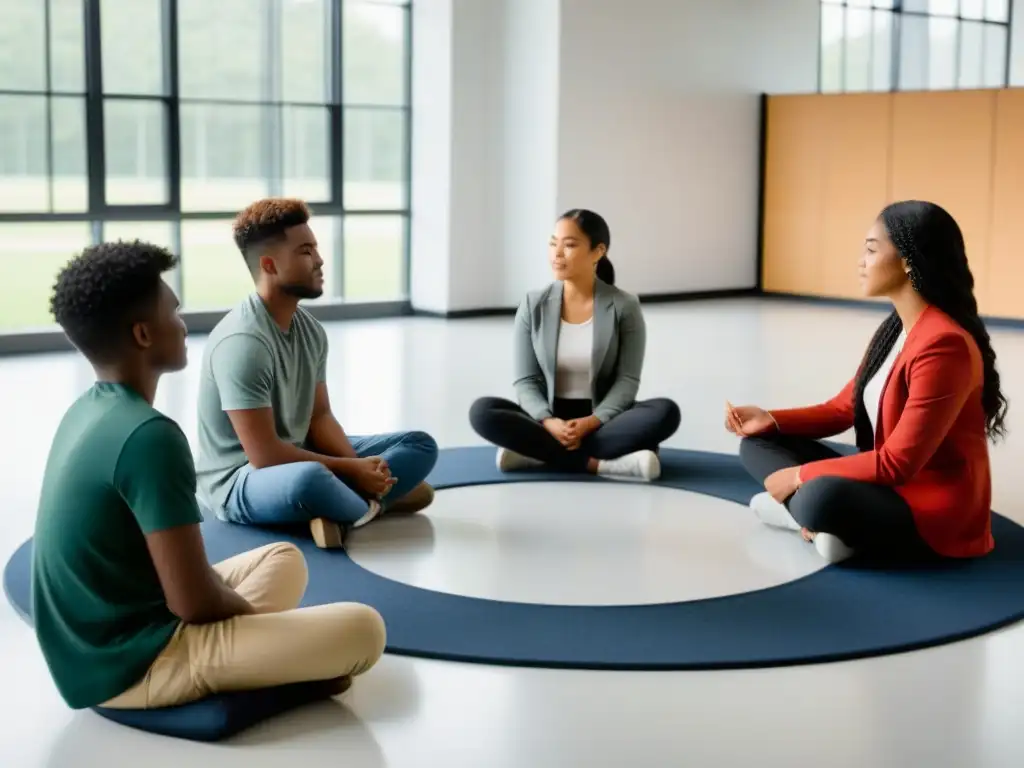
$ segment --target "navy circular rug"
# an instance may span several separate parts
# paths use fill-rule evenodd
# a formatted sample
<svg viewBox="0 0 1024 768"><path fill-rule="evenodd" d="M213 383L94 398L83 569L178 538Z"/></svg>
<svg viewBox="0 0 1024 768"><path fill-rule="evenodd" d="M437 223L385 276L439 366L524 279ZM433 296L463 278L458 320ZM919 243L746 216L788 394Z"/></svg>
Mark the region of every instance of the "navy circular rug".
<svg viewBox="0 0 1024 768"><path fill-rule="evenodd" d="M913 569L830 566L798 580L767 589L710 599L654 605L560 606L504 602L440 593L400 583L363 569L341 551L318 550L305 532L269 531L208 520L203 526L209 556L214 562L273 541L292 541L305 552L311 580L302 605L358 600L380 610L388 626L388 651L396 654L479 663L564 668L663 670L766 667L832 661L899 652L956 641L995 629L1024 618L1024 527L994 514L995 552L976 560ZM744 473L736 456L666 449L661 452L663 471L657 485L706 494L743 504L762 489ZM489 483L564 480L583 482L610 482L598 478L545 471L505 474L496 471L492 447L444 449L429 480L437 489ZM14 553L4 572L4 586L11 602L28 620L31 540Z"/></svg>

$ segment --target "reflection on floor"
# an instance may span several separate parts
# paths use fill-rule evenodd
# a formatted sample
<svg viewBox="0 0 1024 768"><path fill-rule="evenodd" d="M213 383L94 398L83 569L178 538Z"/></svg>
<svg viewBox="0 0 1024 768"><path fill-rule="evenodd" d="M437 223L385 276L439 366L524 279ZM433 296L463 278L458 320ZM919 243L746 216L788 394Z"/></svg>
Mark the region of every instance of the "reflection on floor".
<svg viewBox="0 0 1024 768"><path fill-rule="evenodd" d="M515 483L446 489L429 513L412 519L387 518L352 533L348 539L351 557L366 569L393 580L440 592L504 601L566 605L626 605L666 603L732 595L767 588L802 578L826 566L824 561L811 546L802 546L792 533L762 525L746 506L704 495L663 487L639 488L633 484L555 483Z"/></svg>
<svg viewBox="0 0 1024 768"><path fill-rule="evenodd" d="M301 761L303 765L506 767L589 766L818 766L822 768L995 767L1024 765L1024 744L1019 735L1024 696L1024 625L954 645L904 655L838 664L774 670L667 674L496 668L387 657L342 700L289 715L225 748L175 742L122 729L92 715L67 711L49 680L31 633L4 603L0 608L0 646L6 689L0 708L0 766L104 767L144 763L149 768L195 764L255 768ZM703 511L690 529L675 528L663 511L680 492L635 490L635 502L623 504L624 487L605 492L525 487L441 492L432 513L432 550L411 530L367 530L355 541L354 556L382 574L434 588L554 602L623 601L694 596L696 542L734 532L756 536L740 515L710 527ZM773 406L815 402L836 392L851 374L880 315L876 312L751 299L648 307L648 351L641 396L670 395L683 407L683 425L669 445L732 453L736 441L722 429L722 401ZM467 407L480 394L510 395L509 318L458 321L407 319L340 324L330 327L332 400L343 424L352 433L414 427L432 431L442 446L480 443L467 425ZM64 409L91 381L91 372L73 355L0 359L1 419L8 439L1 443L0 556L4 559L32 530L35 502L49 440ZM996 330L993 335L1010 409L1010 437L993 448L995 508L1024 523L1024 497L1018 480L1024 445L1015 402L1024 395L1024 332ZM752 578L780 581L817 566L772 539L763 549L713 549L743 565L732 571L711 557L704 572L709 590L747 589ZM190 340L191 368L163 381L158 403L195 440L195 398L202 339ZM615 582L604 567L619 535L620 563L649 573L628 572ZM673 562L669 549L677 544L682 562Z"/></svg>

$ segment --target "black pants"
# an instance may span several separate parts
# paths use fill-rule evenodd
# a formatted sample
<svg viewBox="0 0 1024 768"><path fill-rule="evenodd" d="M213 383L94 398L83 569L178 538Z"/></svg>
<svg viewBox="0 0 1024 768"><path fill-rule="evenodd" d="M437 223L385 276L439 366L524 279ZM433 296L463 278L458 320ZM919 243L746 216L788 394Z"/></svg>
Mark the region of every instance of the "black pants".
<svg viewBox="0 0 1024 768"><path fill-rule="evenodd" d="M911 510L902 497L891 488L846 478L825 476L806 483L786 501L786 506L795 520L809 531L833 534L864 557L888 560L929 560L937 557L917 532ZM775 436L746 438L740 444L740 458L745 469L760 483L776 471L815 461L837 457L842 455L820 442L805 437Z"/></svg>
<svg viewBox="0 0 1024 768"><path fill-rule="evenodd" d="M613 459L640 450L657 451L659 445L678 430L681 419L679 407L670 399L655 399L638 402L631 408L614 417L584 438L577 450L569 451L537 421L532 418L515 403L502 398L484 397L475 401L470 410L470 423L479 436L494 444L559 469L571 471L584 471L589 459ZM590 400L556 400L553 405L554 417L567 420L586 417L593 412Z"/></svg>

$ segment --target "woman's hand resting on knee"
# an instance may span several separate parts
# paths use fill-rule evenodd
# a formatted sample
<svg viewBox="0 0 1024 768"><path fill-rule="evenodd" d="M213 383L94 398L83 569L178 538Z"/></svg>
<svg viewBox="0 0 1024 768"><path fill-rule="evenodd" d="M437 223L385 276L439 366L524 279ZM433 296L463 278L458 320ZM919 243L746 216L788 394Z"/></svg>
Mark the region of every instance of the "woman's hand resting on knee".
<svg viewBox="0 0 1024 768"><path fill-rule="evenodd" d="M755 406L734 406L726 400L725 415L725 426L728 431L741 437L750 437L767 433L775 429L775 423L770 414L762 408Z"/></svg>
<svg viewBox="0 0 1024 768"><path fill-rule="evenodd" d="M802 484L800 477L799 467L789 467L778 470L767 477L764 482L765 489L778 503L785 503L799 489Z"/></svg>

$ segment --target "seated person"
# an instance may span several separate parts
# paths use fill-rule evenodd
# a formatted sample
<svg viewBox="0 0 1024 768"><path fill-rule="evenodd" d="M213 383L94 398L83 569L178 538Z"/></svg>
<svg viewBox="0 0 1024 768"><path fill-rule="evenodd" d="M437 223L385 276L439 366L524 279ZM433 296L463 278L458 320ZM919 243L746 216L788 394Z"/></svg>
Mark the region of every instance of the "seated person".
<svg viewBox="0 0 1024 768"><path fill-rule="evenodd" d="M503 472L546 464L557 469L648 480L661 476L657 448L680 427L680 408L668 398L636 402L646 345L646 327L638 298L614 286L614 270L607 256L611 232L603 218L594 212L579 209L568 211L558 220L550 244L550 261L556 282L528 295L520 306L515 321L515 387L518 404L496 397L479 398L470 409L470 421L477 434L499 447L496 464Z"/></svg>
<svg viewBox="0 0 1024 768"><path fill-rule="evenodd" d="M745 467L767 490L751 501L754 510L764 522L801 532L830 563L853 556L913 561L982 556L993 548L990 505L991 483L987 438L1003 434L1006 406L989 337L978 313L963 237L957 223L946 211L931 203L910 201L888 205L868 233L859 269L862 290L867 297L886 297L895 308L875 332L855 376L836 397L817 406L767 412L757 407L726 407L726 428L743 438L739 452ZM838 435L853 427L859 452L845 457L817 440Z"/></svg>
<svg viewBox="0 0 1024 768"><path fill-rule="evenodd" d="M262 199L236 216L233 238L256 282L256 290L217 324L206 343L199 387L198 410L200 447L197 473L203 494L220 518L245 525L309 523L315 543L322 548L343 546L343 526L356 527L369 522L385 510L415 513L432 503L433 491L424 481L436 463L439 447L430 435L417 431L349 438L332 413L326 384L328 343L324 328L298 301L320 297L323 291L322 259L309 222L310 212L302 201L290 199Z"/></svg>
<svg viewBox="0 0 1024 768"><path fill-rule="evenodd" d="M152 406L161 374L186 367L185 327L177 312L178 301L160 275L175 266L176 258L157 246L137 242L96 245L70 261L57 277L50 309L72 343L92 363L98 380L67 410L54 437L45 472L35 529L31 597L35 629L46 663L64 700L74 709L93 707L143 709L179 705L216 693L322 680L326 694L343 691L352 677L368 671L381 656L385 643L385 625L375 609L353 603L297 609L307 583L306 565L299 549L288 543L271 544L210 566L201 536L194 461L182 429Z"/></svg>

